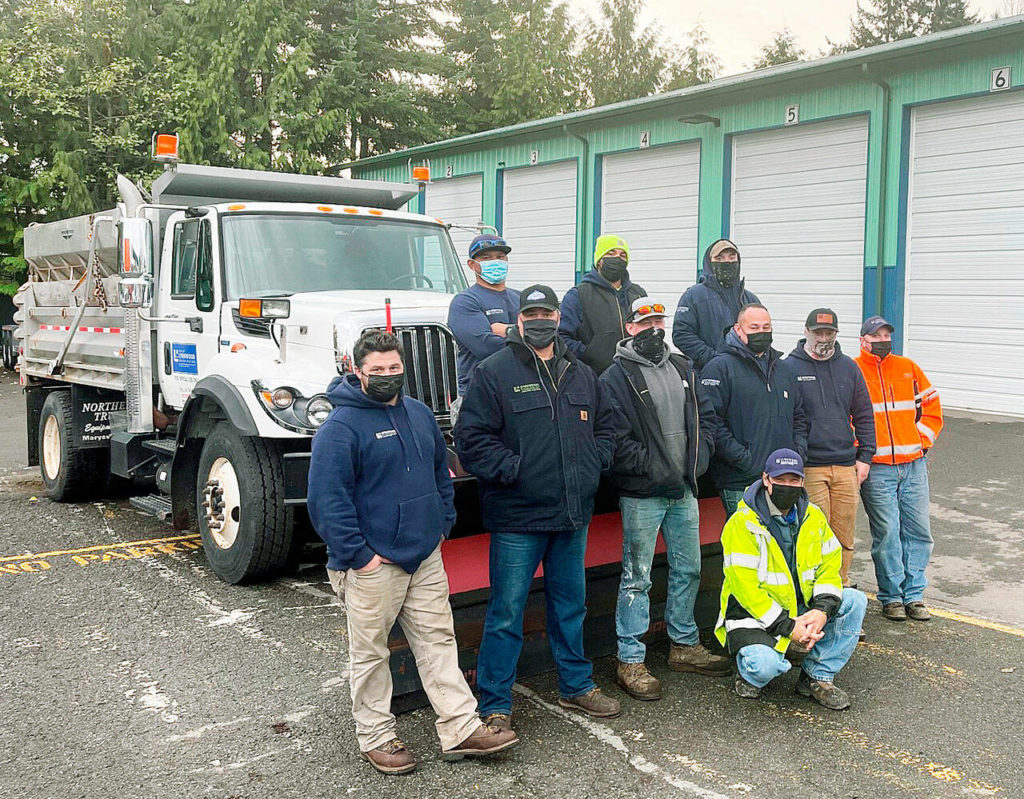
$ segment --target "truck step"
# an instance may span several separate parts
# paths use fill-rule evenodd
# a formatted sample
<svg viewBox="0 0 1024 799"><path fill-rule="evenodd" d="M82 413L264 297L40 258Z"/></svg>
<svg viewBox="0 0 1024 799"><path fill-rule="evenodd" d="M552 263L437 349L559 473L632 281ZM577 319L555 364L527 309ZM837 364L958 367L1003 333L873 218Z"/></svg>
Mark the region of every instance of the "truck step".
<svg viewBox="0 0 1024 799"><path fill-rule="evenodd" d="M155 516L160 520L164 520L170 516L172 511L172 504L170 500L161 495L153 494L155 495L130 497L129 501L132 506L138 509Z"/></svg>
<svg viewBox="0 0 1024 799"><path fill-rule="evenodd" d="M162 438L160 439L152 439L142 442L143 448L165 456L173 456L177 448L176 440L172 438Z"/></svg>

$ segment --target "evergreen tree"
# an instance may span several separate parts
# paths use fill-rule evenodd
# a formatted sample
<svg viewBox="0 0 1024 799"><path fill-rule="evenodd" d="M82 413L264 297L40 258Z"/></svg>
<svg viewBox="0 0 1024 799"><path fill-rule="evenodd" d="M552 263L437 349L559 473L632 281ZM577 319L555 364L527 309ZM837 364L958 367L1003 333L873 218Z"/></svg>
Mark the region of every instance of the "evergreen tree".
<svg viewBox="0 0 1024 799"><path fill-rule="evenodd" d="M798 45L795 35L787 28L775 33L771 41L762 45L756 58L751 65L751 69L757 69L784 64L805 59L807 55L806 51Z"/></svg>
<svg viewBox="0 0 1024 799"><path fill-rule="evenodd" d="M722 68L721 62L712 50L710 41L702 25L698 23L690 32L688 44L683 48L681 58L672 66L672 76L666 88L677 89L709 82L718 76Z"/></svg>
<svg viewBox="0 0 1024 799"><path fill-rule="evenodd" d="M650 95L662 89L665 83L670 62L669 53L657 27L651 23L641 29L638 18L643 9L643 0L602 0L600 19L591 21L584 31L581 60L592 104L598 106Z"/></svg>

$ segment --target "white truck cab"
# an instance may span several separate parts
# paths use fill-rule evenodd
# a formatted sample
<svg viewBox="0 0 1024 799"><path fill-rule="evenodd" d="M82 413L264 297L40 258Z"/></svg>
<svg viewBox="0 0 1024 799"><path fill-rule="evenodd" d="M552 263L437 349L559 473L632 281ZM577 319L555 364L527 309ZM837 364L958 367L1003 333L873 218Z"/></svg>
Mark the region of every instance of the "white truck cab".
<svg viewBox="0 0 1024 799"><path fill-rule="evenodd" d="M418 194L420 186L181 164L167 169L153 184L151 198L122 177L117 181L123 202L110 211L26 228L24 242L31 277L16 296L20 371L29 413L29 462L39 463L48 494L59 501L96 496L112 477L154 480L159 493L131 500L139 507L172 519L178 529L198 529L213 570L225 581L240 582L269 577L284 567L300 542L293 534L295 509L304 504L311 437L332 409L325 392L333 379L352 370L351 347L365 329L390 326L403 342L407 394L426 403L447 433L457 384L454 340L445 323L451 298L465 287L465 277L443 222L399 209Z"/></svg>

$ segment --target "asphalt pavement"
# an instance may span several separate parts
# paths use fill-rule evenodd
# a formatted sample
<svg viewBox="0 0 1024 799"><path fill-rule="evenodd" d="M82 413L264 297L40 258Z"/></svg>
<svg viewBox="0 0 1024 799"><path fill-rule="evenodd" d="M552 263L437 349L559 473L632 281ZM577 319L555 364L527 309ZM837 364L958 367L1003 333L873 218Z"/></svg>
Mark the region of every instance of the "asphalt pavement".
<svg viewBox="0 0 1024 799"><path fill-rule="evenodd" d="M414 775L385 778L357 759L346 677L346 622L322 571L323 548L309 547L298 570L267 584L246 588L222 584L209 572L197 538L137 512L122 499L65 506L44 499L36 470L25 468L24 410L18 385L6 374L0 382L0 606L0 797L108 799L334 797L768 797L1024 797L1024 724L1024 545L1024 421L952 414L930 457L933 530L936 546L927 598L939 613L931 623L888 623L871 602L864 641L838 680L854 697L851 711L832 713L793 693L794 673L778 679L758 701L738 699L727 680L668 672L665 644L653 645L648 662L665 683L665 698L652 704L631 701L614 688L614 659L596 662L597 681L624 702L621 718L593 721L559 709L552 675L525 680L516 690L515 721L524 743L492 761L447 763L440 759L429 708L400 716L400 733L422 761ZM874 588L863 530L853 573L863 588Z"/></svg>

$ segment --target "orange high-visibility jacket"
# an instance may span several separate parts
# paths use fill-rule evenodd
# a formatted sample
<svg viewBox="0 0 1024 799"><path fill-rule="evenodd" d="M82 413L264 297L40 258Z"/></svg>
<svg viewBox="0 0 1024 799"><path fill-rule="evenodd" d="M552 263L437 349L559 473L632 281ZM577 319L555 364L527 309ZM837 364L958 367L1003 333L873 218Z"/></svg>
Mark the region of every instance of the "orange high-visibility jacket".
<svg viewBox="0 0 1024 799"><path fill-rule="evenodd" d="M866 380L873 406L877 445L873 463L894 465L913 461L921 457L934 443L943 425L942 411L938 393L923 372L911 359L893 354L881 359L862 349L856 360Z"/></svg>

